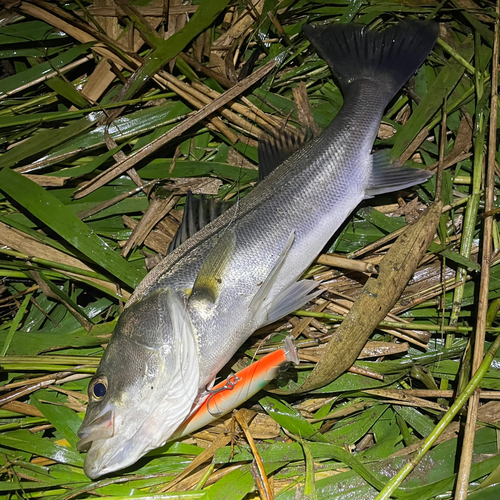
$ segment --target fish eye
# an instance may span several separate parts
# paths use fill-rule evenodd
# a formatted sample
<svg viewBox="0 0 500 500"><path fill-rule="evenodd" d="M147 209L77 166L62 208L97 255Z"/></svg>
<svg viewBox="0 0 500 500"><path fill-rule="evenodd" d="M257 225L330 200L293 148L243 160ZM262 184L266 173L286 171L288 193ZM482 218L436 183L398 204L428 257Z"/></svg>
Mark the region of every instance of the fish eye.
<svg viewBox="0 0 500 500"><path fill-rule="evenodd" d="M90 393L93 398L93 399L98 400L102 399L106 394L107 392L107 380L104 376L103 378L97 379L90 389Z"/></svg>

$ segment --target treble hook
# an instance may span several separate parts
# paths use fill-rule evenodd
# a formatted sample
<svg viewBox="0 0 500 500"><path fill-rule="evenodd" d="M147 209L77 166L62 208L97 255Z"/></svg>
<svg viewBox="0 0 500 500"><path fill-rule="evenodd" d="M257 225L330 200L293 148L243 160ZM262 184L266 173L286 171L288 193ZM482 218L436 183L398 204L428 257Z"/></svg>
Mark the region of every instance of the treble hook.
<svg viewBox="0 0 500 500"><path fill-rule="evenodd" d="M229 375L226 380L226 384L218 389L212 390L208 390L209 395L206 402L207 406L207 410L211 415L215 417L222 414L224 412L212 412L209 407L210 400L217 394L225 390L233 390L236 385L242 379L234 375Z"/></svg>

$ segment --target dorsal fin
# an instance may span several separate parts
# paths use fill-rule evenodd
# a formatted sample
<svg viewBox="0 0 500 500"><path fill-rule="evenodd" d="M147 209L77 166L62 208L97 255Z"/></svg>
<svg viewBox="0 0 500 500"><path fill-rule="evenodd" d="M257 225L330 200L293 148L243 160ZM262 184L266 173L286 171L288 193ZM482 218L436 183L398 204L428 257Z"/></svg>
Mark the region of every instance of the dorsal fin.
<svg viewBox="0 0 500 500"><path fill-rule="evenodd" d="M233 204L212 198L208 198L201 194L200 198L196 198L190 190L187 193L183 216L181 223L173 239L168 248L167 254L171 252L181 245L181 244L223 213Z"/></svg>
<svg viewBox="0 0 500 500"><path fill-rule="evenodd" d="M310 129L306 129L306 133L293 133L287 130L282 130L272 135L269 135L265 138L259 140L258 147L259 169L259 182L263 179L270 173L307 142L314 137Z"/></svg>

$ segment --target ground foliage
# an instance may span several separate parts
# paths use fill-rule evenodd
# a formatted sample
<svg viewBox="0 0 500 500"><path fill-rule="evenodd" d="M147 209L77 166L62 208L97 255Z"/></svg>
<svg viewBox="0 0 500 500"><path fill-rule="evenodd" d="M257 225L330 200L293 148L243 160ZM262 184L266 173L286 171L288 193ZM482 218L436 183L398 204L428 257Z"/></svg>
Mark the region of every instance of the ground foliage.
<svg viewBox="0 0 500 500"><path fill-rule="evenodd" d="M485 160L494 143L488 142L495 10L490 2L456 1L226 0L175 1L121 0L7 2L11 8L0 13L0 148L0 367L0 498L78 498L249 498L256 495L256 482L279 498L375 498L384 485L409 459L425 437L433 436L456 392L468 387L477 321L486 321L486 346L496 339L500 291L500 274L496 251L492 254L487 317L479 302L484 220L495 215L497 202L484 217ZM246 435L229 418L182 441L159 448L121 474L91 483L82 472L83 455L76 450L77 434L85 409L87 386L126 299L155 262L154 254L164 254L180 220L187 187L228 200L247 195L257 181L257 140L267 132L285 127L317 133L331 121L343 103L325 62L317 56L300 30L303 23L330 20L366 23L377 29L406 17L433 18L441 23L440 40L422 69L394 99L385 115L375 147L435 171L441 159L443 211L436 239L390 316L373 334L354 369L327 386L305 395L284 397L262 392L245 405L257 448L250 448ZM360 261L357 271L341 270L320 259L307 274L323 281L327 291L310 307L316 318L300 312L252 338L233 360L233 370L248 364L266 334L276 332L256 354L276 348L286 332L294 332L303 362L276 383L292 389L309 374L334 329L357 296L368 276L400 232L436 197L436 176L416 189L377 198L362 205L325 251ZM500 374L497 359L478 377L482 393L473 453L460 458L459 421L465 421L466 409L457 416L395 494L396 498L450 498L460 465L470 464L470 498L499 498L500 460L498 435ZM272 60L277 63L258 82L200 121L192 114ZM178 476L212 442L207 459L194 462L190 475ZM268 486L252 461L257 449L269 481ZM494 250L500 247L497 223L490 237ZM155 149L146 146L169 133L165 144ZM194 122L183 130L175 129L191 118ZM117 169L127 157L136 159Z"/></svg>

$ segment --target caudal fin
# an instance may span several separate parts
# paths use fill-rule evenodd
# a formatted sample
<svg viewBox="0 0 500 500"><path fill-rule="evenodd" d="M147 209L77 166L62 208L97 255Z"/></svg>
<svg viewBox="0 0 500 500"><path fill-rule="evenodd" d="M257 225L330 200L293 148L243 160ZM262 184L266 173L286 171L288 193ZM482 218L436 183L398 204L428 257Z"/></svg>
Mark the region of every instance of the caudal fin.
<svg viewBox="0 0 500 500"><path fill-rule="evenodd" d="M420 66L426 58L436 42L438 34L438 25L434 22L406 20L381 32L368 31L367 26L356 24L334 24L319 26L304 25L303 30L322 58L327 61L343 92L346 97L353 83L363 80L372 81L389 102L392 98Z"/></svg>

